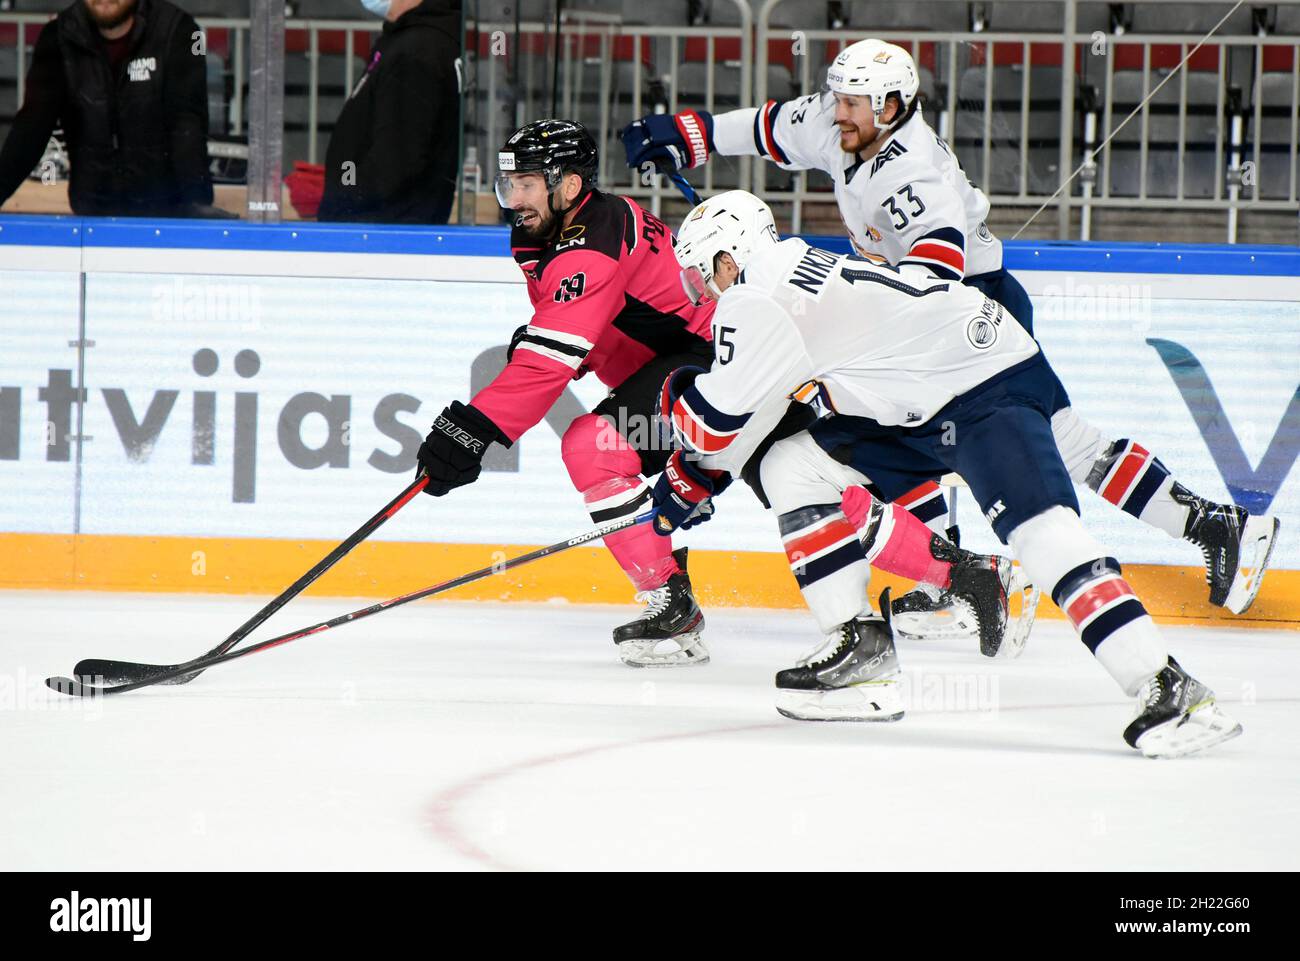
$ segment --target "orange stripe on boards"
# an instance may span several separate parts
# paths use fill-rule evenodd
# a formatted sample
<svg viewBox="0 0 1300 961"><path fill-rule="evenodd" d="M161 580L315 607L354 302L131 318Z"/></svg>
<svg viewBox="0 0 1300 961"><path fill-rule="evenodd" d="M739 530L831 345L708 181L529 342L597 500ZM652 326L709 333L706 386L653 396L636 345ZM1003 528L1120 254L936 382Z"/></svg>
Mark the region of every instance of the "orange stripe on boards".
<svg viewBox="0 0 1300 961"><path fill-rule="evenodd" d="M89 535L0 534L0 589L69 589L277 595L336 546L334 541ZM364 542L307 591L314 596L385 598L417 590L528 551L533 546ZM1300 629L1300 571L1270 570L1258 599L1246 615L1238 618L1208 604L1203 569L1130 564L1124 566L1124 578L1152 616L1168 622ZM575 549L447 593L450 599L544 601L560 598L568 602L631 604L634 590L604 547ZM690 562L692 581L705 606L788 608L804 607L787 560L774 532L772 552L692 551ZM873 571L870 593L874 599L888 585L897 596L912 587L911 581ZM1045 597L1039 608L1039 617L1062 618L1056 606Z"/></svg>

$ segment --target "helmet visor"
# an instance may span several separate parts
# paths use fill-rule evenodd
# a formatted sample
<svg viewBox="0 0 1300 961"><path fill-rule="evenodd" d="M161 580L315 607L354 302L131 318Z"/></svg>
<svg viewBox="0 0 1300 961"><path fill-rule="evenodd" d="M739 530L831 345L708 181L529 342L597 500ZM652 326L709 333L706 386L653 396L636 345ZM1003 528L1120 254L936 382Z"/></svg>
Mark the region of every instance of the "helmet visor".
<svg viewBox="0 0 1300 961"><path fill-rule="evenodd" d="M692 305L698 306L707 299L711 299L707 280L698 266L692 266L683 269L680 274L681 283L686 296Z"/></svg>
<svg viewBox="0 0 1300 961"><path fill-rule="evenodd" d="M558 166L551 166L539 170L523 171L504 171L499 173L495 180L495 193L500 206L507 209L511 208L516 198L515 191L534 191L539 187L539 182L533 178L541 177L540 184L545 193L537 196L544 204L545 194L554 191L563 180L563 170Z"/></svg>
<svg viewBox="0 0 1300 961"><path fill-rule="evenodd" d="M500 207L508 209L511 207L513 188L512 175L508 173L499 173L495 180L495 193Z"/></svg>

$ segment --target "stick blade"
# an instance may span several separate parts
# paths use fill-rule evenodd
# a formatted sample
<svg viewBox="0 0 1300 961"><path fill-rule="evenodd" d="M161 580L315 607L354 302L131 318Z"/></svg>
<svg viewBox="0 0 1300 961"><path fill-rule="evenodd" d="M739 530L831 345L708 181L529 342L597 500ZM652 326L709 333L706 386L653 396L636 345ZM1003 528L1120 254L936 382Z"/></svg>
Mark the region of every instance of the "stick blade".
<svg viewBox="0 0 1300 961"><path fill-rule="evenodd" d="M139 682L176 669L182 665L161 665L100 659L85 659L77 663L74 669L74 676L84 682L91 681L101 684L116 685ZM195 679L200 671L157 682L161 684L183 684Z"/></svg>

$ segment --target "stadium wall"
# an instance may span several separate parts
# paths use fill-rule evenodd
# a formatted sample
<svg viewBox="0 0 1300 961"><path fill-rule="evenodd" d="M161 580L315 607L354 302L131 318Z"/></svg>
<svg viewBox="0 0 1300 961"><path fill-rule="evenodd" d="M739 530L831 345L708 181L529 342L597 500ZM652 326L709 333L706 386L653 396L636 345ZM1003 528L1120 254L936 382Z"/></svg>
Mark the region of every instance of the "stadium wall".
<svg viewBox="0 0 1300 961"><path fill-rule="evenodd" d="M276 594L409 482L419 441L445 402L466 397L499 368L509 335L530 313L504 229L373 227L7 217L0 233L0 587ZM1300 624L1300 392L1300 251L1281 248L1009 242L1006 261L1034 297L1037 334L1080 411L1114 437L1132 437L1156 452L1193 490L1283 517L1272 572L1246 621ZM322 595L387 596L419 588L590 526L559 459L559 434L574 414L600 400L602 386L588 378L574 383L548 419L508 452L493 449L480 482L440 500L418 498L311 590ZM695 582L710 604L785 607L800 603L769 518L742 488L723 499L717 520L688 534ZM1085 495L1084 519L1122 562L1152 611L1165 619L1211 620L1198 552ZM464 598L626 602L632 590L602 549L579 550L482 581L451 595ZM965 545L988 550L996 544L967 491L955 494ZM821 245L843 250L841 238L818 238Z"/></svg>

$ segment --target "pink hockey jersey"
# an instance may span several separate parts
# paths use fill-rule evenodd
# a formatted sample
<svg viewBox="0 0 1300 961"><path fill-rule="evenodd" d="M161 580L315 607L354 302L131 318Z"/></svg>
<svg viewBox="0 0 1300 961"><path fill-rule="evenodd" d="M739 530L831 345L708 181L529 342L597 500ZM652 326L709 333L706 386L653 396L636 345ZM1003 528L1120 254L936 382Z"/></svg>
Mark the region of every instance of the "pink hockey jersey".
<svg viewBox="0 0 1300 961"><path fill-rule="evenodd" d="M517 227L511 234L512 253L525 275L534 315L510 362L500 375L473 397L470 404L492 420L512 442L541 420L569 382L590 372L613 389L656 356L690 351L712 340L711 323L714 304L692 307L683 290L671 232L663 223L628 198L593 190L582 200L574 218L556 242L543 247Z"/></svg>

